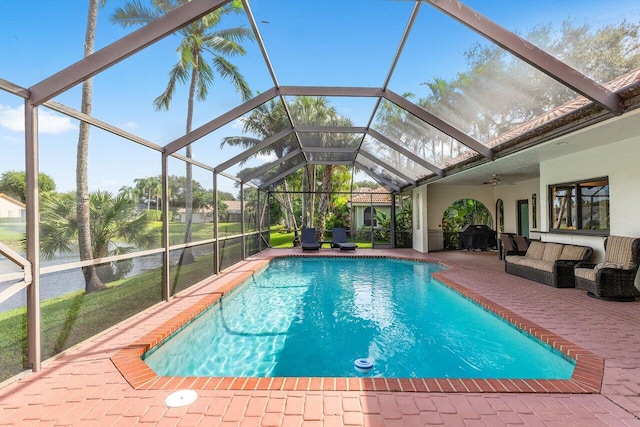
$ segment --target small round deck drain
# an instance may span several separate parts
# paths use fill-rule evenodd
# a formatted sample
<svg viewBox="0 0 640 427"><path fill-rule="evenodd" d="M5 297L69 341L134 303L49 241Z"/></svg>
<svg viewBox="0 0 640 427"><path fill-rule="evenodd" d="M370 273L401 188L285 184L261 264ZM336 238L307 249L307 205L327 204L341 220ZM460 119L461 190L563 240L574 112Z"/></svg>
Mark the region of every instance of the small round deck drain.
<svg viewBox="0 0 640 427"><path fill-rule="evenodd" d="M165 405L170 408L183 406L188 405L194 402L198 398L197 393L193 390L179 390L169 395L165 400Z"/></svg>

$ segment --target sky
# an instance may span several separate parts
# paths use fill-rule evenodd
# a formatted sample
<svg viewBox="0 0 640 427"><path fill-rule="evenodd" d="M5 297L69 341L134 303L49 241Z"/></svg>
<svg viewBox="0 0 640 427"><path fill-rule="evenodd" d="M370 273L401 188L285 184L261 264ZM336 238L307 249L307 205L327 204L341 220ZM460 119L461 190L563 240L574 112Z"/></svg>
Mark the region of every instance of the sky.
<svg viewBox="0 0 640 427"><path fill-rule="evenodd" d="M294 2L283 0L249 0L279 85L382 87L415 3L405 0L307 0ZM169 111L155 111L152 102L166 87L169 70L177 60L176 48L180 39L172 35L94 77L93 116L162 146L185 134L187 86L178 87ZM67 0L61 8L60 3L40 0L24 0L17 2L4 2L0 18L0 78L27 88L81 59L88 0ZM388 87L399 94L409 90L424 97L427 89L423 83L435 77L451 78L465 69L464 52L475 42L485 42L478 36L424 3ZM597 27L625 19L636 22L640 19L640 4L635 0L611 2L565 0L561 2L549 0L503 1L469 0L465 3L504 27L522 33L539 25L550 24L559 25L565 18ZM133 179L161 175L161 157L159 153L94 128L90 142L89 189L117 192L122 186L133 185ZM39 124L40 171L53 177L60 192L75 189L75 153L79 122L41 106ZM10 170L24 170L23 100L0 90L0 173ZM214 167L239 153L238 149L220 148L222 137L242 134L242 123L235 121L193 144L194 159ZM241 104L241 99L225 79L218 79L211 89L208 100L195 105L194 128ZM231 58L255 93L263 92L275 86L257 44L247 44L247 56ZM96 38L97 50L133 31L111 23L109 18L115 7L123 5L124 1L109 0L100 12ZM372 116L372 99L331 98L339 113L352 119L354 126L366 126ZM53 99L80 110L80 85ZM225 17L222 27L249 26L245 16ZM194 178L210 189L210 173L195 168ZM238 194L231 180L220 178L220 189ZM169 174L183 174L183 163L171 160ZM263 165L269 158L250 159L247 166ZM239 166L227 171L236 174Z"/></svg>

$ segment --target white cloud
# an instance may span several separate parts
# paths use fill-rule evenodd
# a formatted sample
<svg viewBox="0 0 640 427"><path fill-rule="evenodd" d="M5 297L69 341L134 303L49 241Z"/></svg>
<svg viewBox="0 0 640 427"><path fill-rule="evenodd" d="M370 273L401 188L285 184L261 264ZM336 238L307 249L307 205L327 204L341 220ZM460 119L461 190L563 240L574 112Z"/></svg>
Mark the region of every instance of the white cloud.
<svg viewBox="0 0 640 427"><path fill-rule="evenodd" d="M23 143L24 139L14 137L10 136L3 135L1 136L0 137L0 142L4 143L8 143L10 145L18 145Z"/></svg>
<svg viewBox="0 0 640 427"><path fill-rule="evenodd" d="M137 122L133 121L130 121L121 126L123 130L124 129L137 129L138 127L138 126Z"/></svg>
<svg viewBox="0 0 640 427"><path fill-rule="evenodd" d="M53 112L45 110L40 110L38 114L38 125L39 133L46 134L58 134L77 129L77 125L69 118ZM24 132L24 106L20 106L13 108L8 106L0 105L0 126L15 132Z"/></svg>
<svg viewBox="0 0 640 427"><path fill-rule="evenodd" d="M260 153L256 154L256 158L264 162L265 164L273 162L277 160L277 158L276 154L272 151L271 151L267 154L262 154Z"/></svg>
<svg viewBox="0 0 640 427"><path fill-rule="evenodd" d="M233 129L243 129L245 119L242 117L241 117L237 119L230 123L230 127Z"/></svg>

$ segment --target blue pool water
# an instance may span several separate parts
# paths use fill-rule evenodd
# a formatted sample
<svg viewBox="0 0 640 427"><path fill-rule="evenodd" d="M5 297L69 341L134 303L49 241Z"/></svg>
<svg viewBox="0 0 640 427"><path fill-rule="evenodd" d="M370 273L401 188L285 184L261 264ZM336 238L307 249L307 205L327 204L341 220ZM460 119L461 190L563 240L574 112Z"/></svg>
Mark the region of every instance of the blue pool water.
<svg viewBox="0 0 640 427"><path fill-rule="evenodd" d="M164 343L145 356L145 362L160 376L338 377L367 376L385 377L569 379L575 365L558 353L432 278L431 273L445 268L437 264L378 258L319 258L286 258L273 260L267 268L226 296ZM355 369L354 362L363 359L374 366L369 370Z"/></svg>

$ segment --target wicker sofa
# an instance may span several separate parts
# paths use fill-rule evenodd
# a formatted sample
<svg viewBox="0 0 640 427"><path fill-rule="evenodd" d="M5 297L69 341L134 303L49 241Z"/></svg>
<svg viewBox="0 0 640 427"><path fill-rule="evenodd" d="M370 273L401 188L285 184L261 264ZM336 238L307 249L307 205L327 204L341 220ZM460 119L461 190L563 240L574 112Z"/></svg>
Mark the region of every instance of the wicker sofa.
<svg viewBox="0 0 640 427"><path fill-rule="evenodd" d="M640 296L640 292L635 283L640 261L640 238L617 236L610 236L604 241L605 251L605 261L597 264L583 262L576 264L574 272L575 276L576 288L585 290L591 295L602 299L620 301L632 301Z"/></svg>
<svg viewBox="0 0 640 427"><path fill-rule="evenodd" d="M588 261L593 253L593 249L586 246L573 245L548 242L542 242L533 240L530 244L525 255L512 255L505 257L505 272L516 275L551 286L562 288L575 287L574 274L574 266L581 261Z"/></svg>

